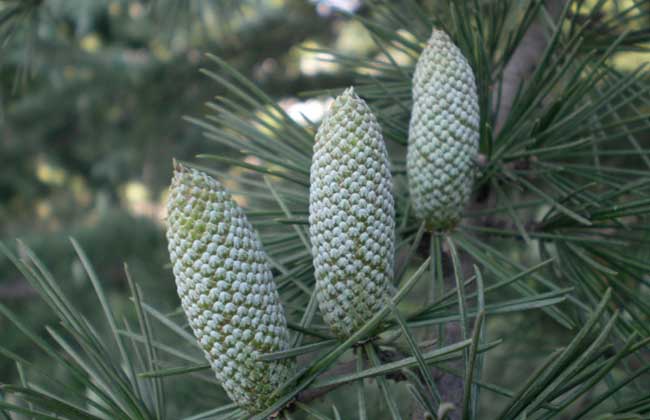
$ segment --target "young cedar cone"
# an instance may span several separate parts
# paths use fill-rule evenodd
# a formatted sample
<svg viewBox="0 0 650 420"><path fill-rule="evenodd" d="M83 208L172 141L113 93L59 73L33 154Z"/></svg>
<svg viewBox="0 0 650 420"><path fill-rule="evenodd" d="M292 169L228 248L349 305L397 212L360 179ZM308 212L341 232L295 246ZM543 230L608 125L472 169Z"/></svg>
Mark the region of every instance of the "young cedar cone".
<svg viewBox="0 0 650 420"><path fill-rule="evenodd" d="M462 53L445 32L434 29L432 34L417 63L413 80L413 106L409 129L407 160L408 183L412 202L417 217L424 220L430 230L444 230L454 228L460 220L462 211L471 194L474 175L473 160L478 153L479 139L479 108L475 82L472 70Z"/></svg>
<svg viewBox="0 0 650 420"><path fill-rule="evenodd" d="M316 134L311 172L310 205L310 232L315 271L317 300L324 320L335 334L341 337L349 336L373 316L383 305L388 295L393 272L394 246L394 208L389 160L379 124L366 103L349 88L335 100Z"/></svg>
<svg viewBox="0 0 650 420"><path fill-rule="evenodd" d="M256 360L262 354L285 350L289 347L286 319L265 253L256 233L247 220L244 213L218 181L202 172L176 164L168 201L168 246L178 293L189 323L217 378L231 399L250 413L259 412L273 403L270 398L273 391L290 377L293 365L287 360L264 362Z"/></svg>

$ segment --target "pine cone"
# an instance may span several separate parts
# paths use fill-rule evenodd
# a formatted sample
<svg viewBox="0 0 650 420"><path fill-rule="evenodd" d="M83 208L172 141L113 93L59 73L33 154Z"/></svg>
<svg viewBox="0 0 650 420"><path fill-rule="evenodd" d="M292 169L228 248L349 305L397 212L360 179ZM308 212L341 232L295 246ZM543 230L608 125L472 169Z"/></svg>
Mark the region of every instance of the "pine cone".
<svg viewBox="0 0 650 420"><path fill-rule="evenodd" d="M413 106L409 130L407 161L408 183L413 206L417 217L425 220L430 230L444 230L454 228L460 220L463 209L470 197L474 178L474 160L478 152L479 140L479 108L475 82L472 70L462 53L445 32L434 30L417 63L413 80Z"/></svg>
<svg viewBox="0 0 650 420"><path fill-rule="evenodd" d="M259 412L273 403L270 398L271 393L291 376L293 365L288 361L261 362L256 360L259 355L288 349L289 340L285 316L266 256L258 237L239 206L233 201L229 193L213 178L199 171L177 164L171 186L168 204L168 246L179 296L190 325L217 378L231 399L250 413Z"/></svg>
<svg viewBox="0 0 650 420"><path fill-rule="evenodd" d="M349 336L371 318L383 305L388 295L393 272L394 246L394 205L391 191L392 182L388 156L379 124L366 103L350 88L336 99L317 132L311 169L310 210L310 232L319 305L323 318L335 334L342 337Z"/></svg>

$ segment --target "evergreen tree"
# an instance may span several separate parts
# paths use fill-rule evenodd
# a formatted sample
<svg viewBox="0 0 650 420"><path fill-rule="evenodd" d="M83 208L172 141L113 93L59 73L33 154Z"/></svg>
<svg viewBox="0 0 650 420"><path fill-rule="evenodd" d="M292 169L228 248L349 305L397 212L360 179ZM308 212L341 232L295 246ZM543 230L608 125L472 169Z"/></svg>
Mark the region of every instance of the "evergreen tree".
<svg viewBox="0 0 650 420"><path fill-rule="evenodd" d="M60 368L65 380L32 370L16 385L3 385L0 410L40 418L256 418L399 418L536 419L567 418L634 419L650 416L650 328L648 239L650 199L648 76L644 66L625 71L615 64L620 53L643 51L650 39L647 1L534 0L397 2L374 0L354 16L369 32L377 47L364 57L322 50L355 84L327 88L310 94L339 96L322 125L294 121L270 94L232 66L231 59L212 55L204 72L221 95L209 103L207 116L187 118L229 153L203 153L190 165L198 183L174 191L189 198L169 203L175 217L170 252L185 311L166 314L146 303L141 290L126 270L138 323L120 321L84 251L73 239L73 246L95 291L109 331L105 336L79 312L38 257L24 244L17 253L2 249L62 322L48 329L48 340L33 334L3 305L0 311ZM255 348L255 362L233 353L237 371L211 371L195 335L236 349L240 339L237 302L275 301L276 288L286 315L290 347L283 350ZM232 375L246 374L245 364L257 367L291 364L296 359L295 373L264 398L264 408L229 402L219 386ZM362 289L344 278L347 269L392 282L371 315L356 319L344 334L329 329L333 324L323 311L349 307L347 300L374 289L365 278ZM226 327L212 331L203 315L218 280L243 287L243 296L218 295ZM259 287L242 240L254 237L256 264L271 267L275 287ZM394 223L395 264L391 274L379 256L392 245L385 228ZM232 182L234 198L245 204L246 218L237 206L213 179ZM387 203L384 185L392 176L394 211L376 209ZM29 361L1 346L0 350L23 371ZM376 248L366 239L347 247L347 239L379 234L382 240ZM373 225L373 213L388 215L380 230ZM374 179L378 194L361 182ZM388 152L391 174L381 169ZM425 161L415 161L418 155L406 151L415 146ZM258 232L261 252L246 219ZM246 170L233 176L232 166ZM505 375L522 368L514 378Z"/></svg>

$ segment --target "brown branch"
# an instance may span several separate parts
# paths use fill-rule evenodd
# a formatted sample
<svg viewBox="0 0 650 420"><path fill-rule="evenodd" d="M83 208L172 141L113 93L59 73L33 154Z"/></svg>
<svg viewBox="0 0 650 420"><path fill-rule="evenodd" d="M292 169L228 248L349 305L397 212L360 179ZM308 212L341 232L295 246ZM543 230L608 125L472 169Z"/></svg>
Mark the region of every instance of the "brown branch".
<svg viewBox="0 0 650 420"><path fill-rule="evenodd" d="M308 389L302 392L298 395L297 400L304 403L320 398L339 387L347 383L340 383L311 389ZM356 368L356 361L349 361L336 366L321 376L321 378L328 378L333 376L349 374L355 372Z"/></svg>
<svg viewBox="0 0 650 420"><path fill-rule="evenodd" d="M348 383L346 382L336 384L323 386L318 388L308 389L302 392L298 395L297 400L304 403L317 399L327 394L333 390ZM320 378L329 378L338 375L344 375L356 372L356 360L338 364L332 369L323 374ZM402 353L395 351L380 351L378 355L381 361L388 363L398 361L408 356ZM386 374L386 378L398 382L406 379L404 375L399 371ZM369 368L369 364L364 356L363 369ZM355 352L362 350L358 345L355 348Z"/></svg>
<svg viewBox="0 0 650 420"><path fill-rule="evenodd" d="M442 391L443 402L451 402L453 406L459 406L463 391L462 387L463 385L462 379L452 374L445 373L433 367L434 380ZM298 401L302 403L307 403L322 397L341 386L349 384L349 382L342 382L336 384L328 385L316 388L307 389L298 394L294 401ZM349 361L338 365L323 374L320 378L330 378L339 375L346 375L356 372L356 361ZM378 355L382 363L389 363L399 361L411 356L398 349L380 351ZM460 338L460 330L456 322L447 329L447 343L457 342ZM407 376L402 373L401 369L384 375L385 378L396 382L401 382L407 380ZM291 402L285 409L291 411L295 410L295 405ZM364 359L363 370L369 367L368 361ZM417 376L424 381L419 370L414 369ZM421 419L427 419L426 415L423 411ZM447 418L453 418L452 412Z"/></svg>
<svg viewBox="0 0 650 420"><path fill-rule="evenodd" d="M500 132L512 109L513 103L520 86L524 81L530 77L539 63L548 44L547 30L543 21L543 17L539 16L531 25L513 54L506 66L503 73L501 100L499 106L497 120L495 126L495 133ZM564 7L568 0L546 0L545 7L549 15L554 21L558 20Z"/></svg>

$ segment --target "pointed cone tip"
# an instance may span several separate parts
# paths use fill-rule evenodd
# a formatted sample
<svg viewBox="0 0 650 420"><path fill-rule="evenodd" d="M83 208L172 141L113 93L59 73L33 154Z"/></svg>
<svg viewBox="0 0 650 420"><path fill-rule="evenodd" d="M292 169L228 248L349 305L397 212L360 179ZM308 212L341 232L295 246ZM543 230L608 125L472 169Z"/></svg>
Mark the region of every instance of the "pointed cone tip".
<svg viewBox="0 0 650 420"><path fill-rule="evenodd" d="M448 40L451 41L451 37L445 30L433 27L432 31L431 36L429 39L430 42L437 38L438 39Z"/></svg>
<svg viewBox="0 0 650 420"><path fill-rule="evenodd" d="M359 100L361 99L356 93L353 86L351 86L346 89L339 95L335 99L330 108L333 109L337 108L336 104L344 104L350 100L348 99Z"/></svg>
<svg viewBox="0 0 650 420"><path fill-rule="evenodd" d="M174 158L172 160L172 164L174 172L175 173L182 173L186 171L187 171L187 167L185 166L180 162Z"/></svg>

